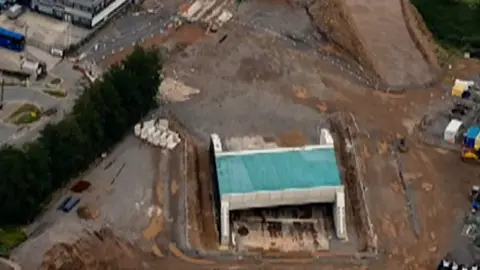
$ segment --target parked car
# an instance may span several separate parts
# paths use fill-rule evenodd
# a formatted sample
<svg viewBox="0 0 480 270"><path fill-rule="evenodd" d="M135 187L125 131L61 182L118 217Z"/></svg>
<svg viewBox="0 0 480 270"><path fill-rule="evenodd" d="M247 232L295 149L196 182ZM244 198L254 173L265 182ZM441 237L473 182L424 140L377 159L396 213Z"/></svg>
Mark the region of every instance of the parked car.
<svg viewBox="0 0 480 270"><path fill-rule="evenodd" d="M70 212L79 202L80 200L80 198L72 197L74 196L69 196L63 200L57 209L62 211L66 213Z"/></svg>
<svg viewBox="0 0 480 270"><path fill-rule="evenodd" d="M24 12L24 8L21 5L15 4L6 11L6 13L7 17L11 20L15 20L16 19Z"/></svg>

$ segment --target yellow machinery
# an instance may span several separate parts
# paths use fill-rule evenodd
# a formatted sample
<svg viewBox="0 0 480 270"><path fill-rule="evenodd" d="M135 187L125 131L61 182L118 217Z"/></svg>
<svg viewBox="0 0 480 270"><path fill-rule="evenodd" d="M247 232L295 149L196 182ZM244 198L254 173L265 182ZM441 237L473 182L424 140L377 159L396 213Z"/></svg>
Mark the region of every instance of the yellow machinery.
<svg viewBox="0 0 480 270"><path fill-rule="evenodd" d="M479 157L480 153L478 151L474 151L471 149L464 149L462 152L462 159L466 161L471 160L479 160Z"/></svg>
<svg viewBox="0 0 480 270"><path fill-rule="evenodd" d="M462 145L462 159L467 160L479 160L480 158L480 127L478 126L472 126L474 127L470 127L464 137Z"/></svg>

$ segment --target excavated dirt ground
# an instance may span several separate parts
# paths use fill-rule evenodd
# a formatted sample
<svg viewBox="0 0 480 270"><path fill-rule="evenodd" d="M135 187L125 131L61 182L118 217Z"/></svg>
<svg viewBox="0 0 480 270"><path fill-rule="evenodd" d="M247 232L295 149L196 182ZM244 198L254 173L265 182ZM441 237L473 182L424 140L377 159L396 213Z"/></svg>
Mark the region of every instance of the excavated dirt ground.
<svg viewBox="0 0 480 270"><path fill-rule="evenodd" d="M368 269L404 269L426 270L434 267L440 257L450 250L450 244L456 233L453 228L461 213L468 208L468 203L465 195L477 178L479 168L473 165L462 163L456 153L452 153L427 146L419 142L414 132L408 135L428 107L443 99L443 88L452 82L455 77L465 78L474 74L480 74L480 62L472 60L458 60L445 78L444 84L420 91L414 91L399 95L386 94L382 92L373 92L353 83L338 73L322 74L323 80L330 89L334 89L338 94L323 102L311 96L308 88L294 92L283 102L293 102L320 112L317 104L323 104L328 110L352 112L355 116L361 131L360 142L362 167L368 192L368 201L380 248L379 260L372 263ZM91 262L89 268L77 261L78 268L72 263L69 269L117 269L115 265L125 260L130 260L123 269L157 269L161 267L169 269L191 269L191 267L207 269L230 269L232 265L239 269L299 269L298 261L274 261L266 260L262 262L246 260L235 262L212 262L206 263L190 262L168 254L163 258L154 258L150 255L140 253L133 247L127 251L120 244L112 245L119 240L109 234L102 242L95 239L96 249L108 252L109 257L100 252L90 253L74 246L90 247L89 244L76 244L72 247L63 247L61 253L75 261L77 257L88 258L96 263ZM410 151L402 155L405 165L405 172L414 194L414 204L420 227L420 238L416 238L413 232L410 219L406 211L406 203L393 161L387 147L389 143L397 134L407 135ZM358 265L330 265L322 263L322 269L367 269ZM301 261L301 269L318 269L318 262L305 259ZM208 172L204 171L203 182L208 187ZM200 196L205 200L209 200L208 192L201 192ZM130 252L128 256L116 255L120 252ZM351 87L359 88L356 92L349 91ZM87 237L79 242L93 241ZM207 221L210 214L202 213ZM59 269L52 266L53 261L47 269ZM49 255L46 259L61 255ZM210 238L204 234L202 238Z"/></svg>
<svg viewBox="0 0 480 270"><path fill-rule="evenodd" d="M440 258L450 250L452 240L457 232L453 230L462 213L468 208L467 194L477 178L479 167L461 162L458 154L430 147L421 143L415 132L415 127L426 111L444 98L444 88L452 83L454 78L467 78L480 72L480 61L458 59L439 84L426 89L408 88L406 93L396 95L375 91L342 72L341 67L329 64L329 60L308 52L289 49L288 58L281 53L283 49L275 40L255 37L243 30L228 29L230 35L222 45L217 42L218 36L204 37L206 49L195 48L180 56L182 60L167 67L167 75L172 75L201 90L199 98L167 107L177 116L176 112L185 113L179 120L188 129L195 129L194 136L202 140L210 132L222 129L236 133L244 126L257 130L276 125L283 126L283 132L294 125L306 125L324 117L324 113L337 111L350 112L355 116L359 129L358 145L367 193L368 205L380 248L379 258L368 266L362 265L318 263L312 259L292 260L244 260L235 262L221 261L193 261L174 252L163 252L162 259L142 252L106 231L99 234L89 234L72 245L60 245L45 255L45 269L252 269L300 269L345 270L386 269L425 270L434 268ZM417 84L427 70L420 65L432 65L425 55L433 50L417 51L413 57L408 51L392 51L383 47L378 59L371 60L372 54L359 51L359 55L375 70L379 65L375 61L393 60L384 55L398 52L407 59L404 66L393 67L406 84ZM387 146L399 134L406 136L411 150L401 156L405 165L404 173L413 192L413 202L420 229L418 240L413 232L396 166ZM210 213L199 212L203 219L199 238L190 240L214 248L213 242L205 244L207 238L215 237L215 233L207 228L213 225ZM197 172L204 186L197 195L205 202L210 200L208 170ZM348 36L343 39L361 50L373 48L359 43ZM72 263L66 268L55 267L56 257ZM282 60L283 74L276 74L278 59ZM382 22L373 23L373 18L366 21L373 29ZM331 13L349 22L341 12ZM384 10L385 15L393 11L397 20L398 10ZM255 53L263 57L249 62ZM306 76L308 70L313 71L315 76ZM237 119L242 119L238 124L230 124ZM388 72L379 77L390 78ZM362 38L367 39L369 34L362 33ZM116 61L106 58L106 64ZM201 205L189 207L201 210ZM384 44L394 42L386 38ZM411 74L414 70L420 74Z"/></svg>
<svg viewBox="0 0 480 270"><path fill-rule="evenodd" d="M378 237L381 250L380 259L372 264L369 269L432 269L439 258L450 250L450 242L454 236L453 226L460 212L469 207L465 194L477 178L472 176L478 175L478 167L462 163L456 154L428 147L417 141L415 135L408 137L410 149L403 157L405 164L405 173L409 175L409 182L413 186L416 211L421 230L420 238L416 239L412 231L410 221L405 208L405 202L392 160L387 148L387 142L395 137L396 133L407 134L409 129L404 120L412 117L412 112L416 112L441 99L437 87L420 92L405 94L401 96L381 94L353 95L343 90L344 85L335 81L338 91L343 91L351 102L349 108L356 116L360 128L365 134L359 138L363 141L363 149L361 153L373 221ZM192 265L175 257L155 258L148 254L143 254L110 234L106 233L101 237L91 235L71 246L59 246L46 255L45 265L50 265L48 269L119 269L114 265L122 264L124 269L158 269L155 267L167 267L167 269L191 269L191 267L207 269L229 269L233 264L221 263L214 265ZM239 269L287 269L299 269L297 265L287 261L282 264L265 262L261 266L255 261L244 261L234 264ZM471 73L473 69L480 74L480 63L461 60L451 72L461 77ZM55 268L51 265L57 256L63 256L64 260L71 261L67 268ZM322 265L322 269L365 269L360 266ZM318 269L318 265L306 260L302 262L302 269Z"/></svg>
<svg viewBox="0 0 480 270"><path fill-rule="evenodd" d="M436 56L437 49L430 34L422 22L418 20L419 16L415 9L408 1L402 0L374 1L365 0L359 1L352 1L329 0L325 1L315 1L308 8L318 26L323 29L327 36L337 45L352 56L366 68L373 72L379 78L377 87L380 89L399 90L409 87L429 84L436 79L439 73L439 66Z"/></svg>

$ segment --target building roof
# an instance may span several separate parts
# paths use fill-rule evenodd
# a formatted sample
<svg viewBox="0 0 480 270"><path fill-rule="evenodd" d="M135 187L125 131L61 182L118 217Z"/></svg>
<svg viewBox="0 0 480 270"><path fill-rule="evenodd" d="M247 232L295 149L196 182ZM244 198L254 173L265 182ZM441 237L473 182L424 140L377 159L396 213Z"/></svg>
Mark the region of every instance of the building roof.
<svg viewBox="0 0 480 270"><path fill-rule="evenodd" d="M225 153L217 154L216 159L218 182L220 195L229 194L248 193L262 191L276 191L288 189L304 189L331 186L342 186L340 178L334 148L316 148L292 149L285 149L285 151L269 151L245 153Z"/></svg>

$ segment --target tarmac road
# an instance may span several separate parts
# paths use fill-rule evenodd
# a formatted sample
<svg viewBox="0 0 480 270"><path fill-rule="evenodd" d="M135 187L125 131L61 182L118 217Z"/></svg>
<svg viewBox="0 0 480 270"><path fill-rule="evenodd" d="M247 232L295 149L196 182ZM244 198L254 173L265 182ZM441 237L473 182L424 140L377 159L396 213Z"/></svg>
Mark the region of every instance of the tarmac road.
<svg viewBox="0 0 480 270"><path fill-rule="evenodd" d="M57 99L53 98L48 95L41 92L41 89L34 89L23 87L5 87L4 95L4 99L6 102L13 101L17 101L21 102L24 101L28 101L36 104L41 107L47 107L55 105L58 101Z"/></svg>
<svg viewBox="0 0 480 270"><path fill-rule="evenodd" d="M97 60L107 55L131 46L143 41L143 40L163 32L168 24L176 13L176 7L166 8L158 9L150 13L148 12L131 12L113 21L104 29L100 30L97 36L84 46L80 51L87 54L87 60Z"/></svg>

